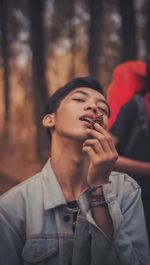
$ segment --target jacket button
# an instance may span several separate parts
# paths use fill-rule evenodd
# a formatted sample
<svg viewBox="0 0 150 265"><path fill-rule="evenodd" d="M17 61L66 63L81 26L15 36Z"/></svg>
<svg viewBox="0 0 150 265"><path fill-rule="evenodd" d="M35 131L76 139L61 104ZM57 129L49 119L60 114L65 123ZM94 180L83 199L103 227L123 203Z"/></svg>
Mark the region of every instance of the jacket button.
<svg viewBox="0 0 150 265"><path fill-rule="evenodd" d="M63 218L65 222L69 222L70 220L70 216L68 215L64 216Z"/></svg>

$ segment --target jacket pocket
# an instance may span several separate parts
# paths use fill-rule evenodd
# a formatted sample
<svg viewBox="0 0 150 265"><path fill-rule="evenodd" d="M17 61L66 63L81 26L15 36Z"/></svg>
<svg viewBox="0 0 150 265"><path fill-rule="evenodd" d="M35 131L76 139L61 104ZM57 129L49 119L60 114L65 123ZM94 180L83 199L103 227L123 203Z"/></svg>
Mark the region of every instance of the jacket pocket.
<svg viewBox="0 0 150 265"><path fill-rule="evenodd" d="M36 264L43 265L48 264L55 265L58 260L58 239L56 238L51 239L47 238L36 238L32 239L27 239L22 253L22 257L24 261L24 265L32 264Z"/></svg>

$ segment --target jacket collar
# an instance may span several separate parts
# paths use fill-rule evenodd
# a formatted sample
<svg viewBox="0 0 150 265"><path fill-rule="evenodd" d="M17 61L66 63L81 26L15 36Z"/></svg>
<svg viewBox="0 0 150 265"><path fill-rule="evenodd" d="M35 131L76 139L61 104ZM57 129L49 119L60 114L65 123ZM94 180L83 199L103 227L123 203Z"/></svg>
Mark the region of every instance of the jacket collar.
<svg viewBox="0 0 150 265"><path fill-rule="evenodd" d="M50 163L50 158L45 165L42 170L42 181L44 201L44 209L46 210L59 206L59 205L66 204L66 201L60 186L55 175Z"/></svg>

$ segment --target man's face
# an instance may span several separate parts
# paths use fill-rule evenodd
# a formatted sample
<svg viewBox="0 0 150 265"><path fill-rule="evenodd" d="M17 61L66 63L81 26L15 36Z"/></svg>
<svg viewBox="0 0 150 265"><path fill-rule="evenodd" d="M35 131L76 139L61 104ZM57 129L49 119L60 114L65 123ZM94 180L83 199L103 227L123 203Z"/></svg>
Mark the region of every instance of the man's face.
<svg viewBox="0 0 150 265"><path fill-rule="evenodd" d="M90 88L85 88L81 87L73 90L61 101L60 105L55 114L55 119L54 132L61 136L65 136L82 140L86 139L87 135L86 128L91 128L91 122L95 117L101 119L103 123L102 127L107 128L107 123L109 112L109 108L106 100L102 94L97 91Z"/></svg>

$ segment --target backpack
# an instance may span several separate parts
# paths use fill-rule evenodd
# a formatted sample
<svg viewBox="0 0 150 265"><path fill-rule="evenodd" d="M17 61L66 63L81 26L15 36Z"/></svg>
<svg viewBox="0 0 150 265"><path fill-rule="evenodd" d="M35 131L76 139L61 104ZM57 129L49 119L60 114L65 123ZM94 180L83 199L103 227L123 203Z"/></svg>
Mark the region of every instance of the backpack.
<svg viewBox="0 0 150 265"><path fill-rule="evenodd" d="M124 150L123 154L125 157L137 160L148 162L150 162L150 122L148 119L146 107L144 97L140 96L141 95L136 95L134 98L138 108L138 113L131 132L129 136L129 140Z"/></svg>

